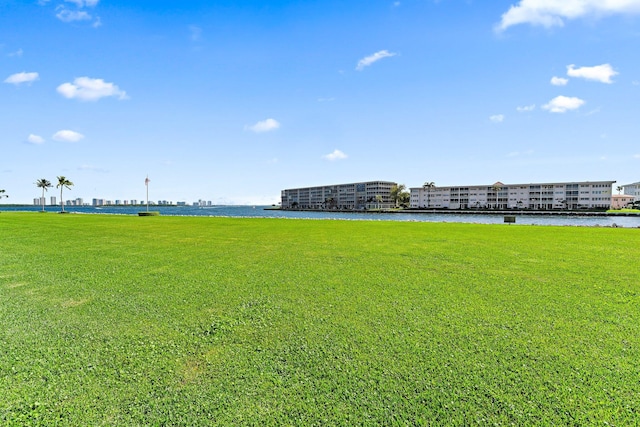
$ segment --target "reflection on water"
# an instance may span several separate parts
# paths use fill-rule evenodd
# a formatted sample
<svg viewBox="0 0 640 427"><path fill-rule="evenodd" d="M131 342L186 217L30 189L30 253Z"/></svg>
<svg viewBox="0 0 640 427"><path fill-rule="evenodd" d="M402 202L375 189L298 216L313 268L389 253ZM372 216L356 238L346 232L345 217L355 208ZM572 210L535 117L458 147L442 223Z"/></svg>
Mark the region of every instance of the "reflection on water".
<svg viewBox="0 0 640 427"><path fill-rule="evenodd" d="M150 206L150 210L159 211L161 215L170 216L204 216L227 217L249 217L315 219L368 220L430 222L446 222L492 224L504 224L504 214L404 213L331 212L313 212L266 210L264 206L215 206L203 207L181 206ZM516 224L525 225L595 226L603 226L640 227L640 216L600 216L594 217L584 216L538 215L520 215L513 213L516 218ZM114 206L88 207L65 206L65 211L76 213L91 214L107 214L136 215L140 211L145 211L146 207ZM36 206L0 206L0 211L39 211L42 207ZM58 212L60 207L45 207L48 212Z"/></svg>

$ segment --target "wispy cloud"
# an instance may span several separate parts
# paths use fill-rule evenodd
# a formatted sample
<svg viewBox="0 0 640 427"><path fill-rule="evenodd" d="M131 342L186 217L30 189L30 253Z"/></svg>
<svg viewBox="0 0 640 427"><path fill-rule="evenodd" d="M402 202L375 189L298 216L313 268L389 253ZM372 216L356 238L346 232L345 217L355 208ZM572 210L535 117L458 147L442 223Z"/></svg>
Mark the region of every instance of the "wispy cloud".
<svg viewBox="0 0 640 427"><path fill-rule="evenodd" d="M614 0L610 1L598 0L572 0L566 1L554 0L520 0L517 5L513 5L502 15L500 23L496 25L495 31L503 31L512 26L524 24L547 27L562 27L566 20L578 19L583 17L596 18L609 15L620 14L640 14L640 0Z"/></svg>
<svg viewBox="0 0 640 427"><path fill-rule="evenodd" d="M194 25L191 25L188 27L190 35L190 39L195 42L200 41L202 37L202 28L198 26Z"/></svg>
<svg viewBox="0 0 640 427"><path fill-rule="evenodd" d="M586 103L585 101L579 98L575 97L558 96L553 99L547 104L545 104L542 108L549 111L553 113L564 113L570 110L575 110L579 108Z"/></svg>
<svg viewBox="0 0 640 427"><path fill-rule="evenodd" d="M277 130L281 126L279 122L271 117L267 119L256 123L254 125L246 126L245 129L252 131L256 133L262 133Z"/></svg>
<svg viewBox="0 0 640 427"><path fill-rule="evenodd" d="M343 152L341 150L335 149L333 152L326 155L323 155L322 158L327 160L329 161L333 161L342 160L348 158L348 156Z"/></svg>
<svg viewBox="0 0 640 427"><path fill-rule="evenodd" d="M536 106L535 104L531 104L533 105L524 106L520 106L516 107L516 110L519 112L529 112L535 110Z"/></svg>
<svg viewBox="0 0 640 427"><path fill-rule="evenodd" d="M88 8L93 8L98 5L99 0L63 0L67 3L71 3L76 6L69 8L64 4L59 4L56 8L56 17L61 21L67 23L83 21L93 21L92 26L95 28L101 27L102 23L100 17L95 17L85 9ZM46 5L48 2L38 2L42 5Z"/></svg>
<svg viewBox="0 0 640 427"><path fill-rule="evenodd" d="M77 142L81 140L85 137L83 134L70 130L61 130L57 132L51 137L56 141L65 142Z"/></svg>
<svg viewBox="0 0 640 427"><path fill-rule="evenodd" d="M6 54L10 57L22 57L24 52L21 48L14 52L13 52Z"/></svg>
<svg viewBox="0 0 640 427"><path fill-rule="evenodd" d="M565 86L567 85L569 80L565 78L555 76L551 78L550 83L555 86Z"/></svg>
<svg viewBox="0 0 640 427"><path fill-rule="evenodd" d="M567 67L567 73L570 77L583 78L589 80L597 81L608 84L614 83L611 79L614 76L620 74L614 70L610 64L605 64L589 67L585 67L575 68L575 65L572 64Z"/></svg>
<svg viewBox="0 0 640 427"><path fill-rule="evenodd" d="M489 120L494 123L500 123L504 121L505 117L503 114L496 114L498 115L493 115L489 117Z"/></svg>
<svg viewBox="0 0 640 427"><path fill-rule="evenodd" d="M527 150L522 152L518 151L511 152L507 154L507 157L516 157L529 156L533 154L535 152L532 150Z"/></svg>
<svg viewBox="0 0 640 427"><path fill-rule="evenodd" d="M372 64L385 58L396 56L397 54L386 50L382 50L377 52L358 61L356 68L357 71L361 71Z"/></svg>
<svg viewBox="0 0 640 427"><path fill-rule="evenodd" d="M5 79L4 83L14 84L15 85L19 85L25 83L29 84L39 79L39 74L36 72L20 72L22 73L17 73L10 76Z"/></svg>
<svg viewBox="0 0 640 427"><path fill-rule="evenodd" d="M58 86L57 91L66 98L71 99L76 99L84 101L95 101L105 97L115 97L121 100L129 99L126 92L122 90L115 84L106 82L102 79L95 79L87 77L80 77L75 79L73 83L65 83Z"/></svg>
<svg viewBox="0 0 640 427"><path fill-rule="evenodd" d="M38 145L43 144L45 141L45 139L38 135L32 134L30 134L27 138L27 142L31 144Z"/></svg>
<svg viewBox="0 0 640 427"><path fill-rule="evenodd" d="M99 0L65 0L65 2L76 4L76 6L80 8L85 7L95 7L99 2Z"/></svg>
<svg viewBox="0 0 640 427"><path fill-rule="evenodd" d="M85 11L74 11L64 8L63 8L55 15L59 20L66 23L78 21L87 21L92 19L91 15Z"/></svg>

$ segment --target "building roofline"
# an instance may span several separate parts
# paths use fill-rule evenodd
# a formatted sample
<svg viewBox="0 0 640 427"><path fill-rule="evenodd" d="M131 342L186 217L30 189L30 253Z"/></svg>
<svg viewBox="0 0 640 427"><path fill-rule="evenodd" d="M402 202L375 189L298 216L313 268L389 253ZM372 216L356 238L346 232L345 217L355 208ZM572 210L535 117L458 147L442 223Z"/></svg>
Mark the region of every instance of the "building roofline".
<svg viewBox="0 0 640 427"><path fill-rule="evenodd" d="M306 189L317 188L332 187L336 187L346 185L367 184L380 183L396 185L399 183L395 182L396 181L375 180L371 181L363 181L343 183L335 184L321 185L311 186L299 187L287 188L281 191L301 190Z"/></svg>
<svg viewBox="0 0 640 427"><path fill-rule="evenodd" d="M501 184L505 187L525 186L538 185L546 185L583 184L590 183L588 184L599 183L616 183L616 180L600 180L596 181L575 181L555 182L537 183L539 182L525 183L520 183L504 184L500 183L490 184L463 185L458 185L440 186L436 185L433 189L444 188L451 188L474 187L484 187L491 188L497 184ZM411 187L410 190L415 189L424 189L423 185L418 187ZM634 184L628 184L631 185L636 185Z"/></svg>

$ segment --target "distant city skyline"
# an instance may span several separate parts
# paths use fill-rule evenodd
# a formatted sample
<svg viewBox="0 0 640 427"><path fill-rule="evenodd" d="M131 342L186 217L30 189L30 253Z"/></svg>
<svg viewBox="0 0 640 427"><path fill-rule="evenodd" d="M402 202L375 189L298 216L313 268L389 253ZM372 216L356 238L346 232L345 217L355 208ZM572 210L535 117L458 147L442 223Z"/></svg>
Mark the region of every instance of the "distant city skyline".
<svg viewBox="0 0 640 427"><path fill-rule="evenodd" d="M270 205L279 201L281 189L373 180L397 181L410 187L429 181L441 186L498 182L560 182L615 178L620 185L639 181L640 58L637 51L640 28L640 0L560 2L537 0L499 0L491 2L443 0L213 2L208 0L135 2L122 0L6 0L0 6L0 114L3 120L0 186L10 196L1 202L28 204L41 195L35 180L63 175L74 183L70 198L98 195L107 199L145 199L145 176L150 178L149 198L190 203L203 198L217 204Z"/></svg>
<svg viewBox="0 0 640 427"><path fill-rule="evenodd" d="M85 201L84 198L73 198L71 199L65 199L63 203L67 206L121 206L134 205L132 206L146 205L146 200L130 199L117 199L113 200L96 198L91 199L91 201ZM157 200L149 200L149 204L158 205L177 205L206 206L214 206L213 202L209 200L200 200L191 202L179 201ZM33 205L41 206L44 198L44 206L60 206L57 196L50 196L49 198L45 197L38 197L33 199Z"/></svg>

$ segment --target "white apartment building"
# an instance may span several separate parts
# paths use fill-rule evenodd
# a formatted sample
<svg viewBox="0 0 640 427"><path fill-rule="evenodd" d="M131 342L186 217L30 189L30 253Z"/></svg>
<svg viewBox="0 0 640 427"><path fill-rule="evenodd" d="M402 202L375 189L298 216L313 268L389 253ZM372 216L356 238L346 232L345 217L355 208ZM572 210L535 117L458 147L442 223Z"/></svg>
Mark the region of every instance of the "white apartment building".
<svg viewBox="0 0 640 427"><path fill-rule="evenodd" d="M281 190L281 209L309 209L328 210L332 209L353 210L392 208L391 189L398 183L385 181L371 181L367 182L353 183Z"/></svg>
<svg viewBox="0 0 640 427"><path fill-rule="evenodd" d="M426 188L418 187L410 189L411 196L410 203L411 208L444 209L532 209L536 210L609 208L611 204L613 181L602 181L588 182L546 183L514 184L505 184L498 182L492 185L459 186Z"/></svg>
<svg viewBox="0 0 640 427"><path fill-rule="evenodd" d="M634 196L634 197L636 201L640 200L640 182L638 182L631 184L623 185L623 194L625 195Z"/></svg>

